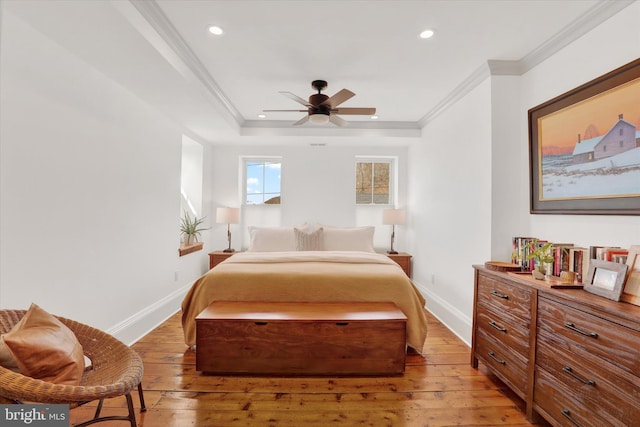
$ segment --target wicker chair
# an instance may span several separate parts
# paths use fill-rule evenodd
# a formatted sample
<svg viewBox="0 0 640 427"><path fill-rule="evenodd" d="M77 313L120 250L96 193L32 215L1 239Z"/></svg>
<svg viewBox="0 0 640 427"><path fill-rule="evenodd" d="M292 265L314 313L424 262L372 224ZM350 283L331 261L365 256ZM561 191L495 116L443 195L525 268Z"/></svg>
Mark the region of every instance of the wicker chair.
<svg viewBox="0 0 640 427"><path fill-rule="evenodd" d="M141 383L143 372L143 363L135 351L107 333L72 320L57 316L56 317L73 331L83 348L84 353L91 361L91 366L86 369L79 386L54 384L31 378L11 371L0 366L0 403L34 403L67 404L74 408L89 402L99 400L93 419L76 425L76 427L84 426L104 421L119 420L129 420L132 427L136 427L136 418L130 391L137 387L141 406L141 412L146 411ZM100 416L104 398L111 398L118 396L126 396L129 416ZM25 314L27 310L0 310L0 334L8 332Z"/></svg>

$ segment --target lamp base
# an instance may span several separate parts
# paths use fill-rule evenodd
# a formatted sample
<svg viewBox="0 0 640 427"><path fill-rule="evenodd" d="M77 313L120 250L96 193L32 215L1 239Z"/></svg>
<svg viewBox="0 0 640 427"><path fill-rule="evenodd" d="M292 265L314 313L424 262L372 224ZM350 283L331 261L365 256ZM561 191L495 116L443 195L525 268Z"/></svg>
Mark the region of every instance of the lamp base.
<svg viewBox="0 0 640 427"><path fill-rule="evenodd" d="M231 253L235 252L235 249L229 248L225 249L221 252L227 253Z"/></svg>
<svg viewBox="0 0 640 427"><path fill-rule="evenodd" d="M398 252L394 250L389 250L388 249L387 254L398 254Z"/></svg>

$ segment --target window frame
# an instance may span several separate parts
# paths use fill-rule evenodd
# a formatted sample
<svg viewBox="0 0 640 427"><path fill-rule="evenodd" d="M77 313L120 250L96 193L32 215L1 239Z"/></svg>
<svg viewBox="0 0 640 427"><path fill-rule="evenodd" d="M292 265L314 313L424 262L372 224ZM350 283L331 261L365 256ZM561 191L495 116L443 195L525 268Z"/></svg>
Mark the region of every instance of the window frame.
<svg viewBox="0 0 640 427"><path fill-rule="evenodd" d="M282 174L283 158L280 156L241 156L242 172L242 204L246 206L281 206L282 202ZM280 203L266 203L265 195L273 193L266 193L265 190L266 181L264 173L261 185L262 187L262 192L253 194L261 194L263 199L262 203L249 203L247 199L250 194L247 189L248 185L248 168L249 163L261 163L265 164L270 163L280 163L280 169L279 191Z"/></svg>
<svg viewBox="0 0 640 427"><path fill-rule="evenodd" d="M354 202L356 206L392 206L396 205L397 189L396 185L397 181L397 170L398 158L394 156L356 156L354 164L354 176L355 180L354 185ZM358 167L358 163L384 163L389 165L389 184L388 182L389 197L387 203L376 203L373 200L369 203L358 203L357 198L357 191L356 187L357 179L356 174ZM372 171L375 169L372 166Z"/></svg>

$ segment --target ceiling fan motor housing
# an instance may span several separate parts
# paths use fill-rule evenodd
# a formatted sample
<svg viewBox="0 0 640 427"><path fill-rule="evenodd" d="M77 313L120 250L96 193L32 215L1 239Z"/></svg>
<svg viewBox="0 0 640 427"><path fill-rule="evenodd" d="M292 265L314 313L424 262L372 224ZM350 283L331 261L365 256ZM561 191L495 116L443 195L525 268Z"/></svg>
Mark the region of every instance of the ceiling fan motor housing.
<svg viewBox="0 0 640 427"><path fill-rule="evenodd" d="M320 107L322 103L326 101L329 97L327 95L318 93L319 94L313 94L309 96L309 103L315 107Z"/></svg>

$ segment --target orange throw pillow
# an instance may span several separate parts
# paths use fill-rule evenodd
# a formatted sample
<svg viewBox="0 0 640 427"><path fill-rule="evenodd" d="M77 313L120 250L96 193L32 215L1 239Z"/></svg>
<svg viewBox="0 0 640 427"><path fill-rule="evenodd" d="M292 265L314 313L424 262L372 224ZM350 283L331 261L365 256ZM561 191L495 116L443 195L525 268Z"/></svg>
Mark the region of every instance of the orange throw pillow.
<svg viewBox="0 0 640 427"><path fill-rule="evenodd" d="M12 330L2 336L6 346L12 354L23 375L49 382L68 385L79 385L84 369L84 361L83 350L74 333L56 318L35 304L33 303L25 315Z"/></svg>

